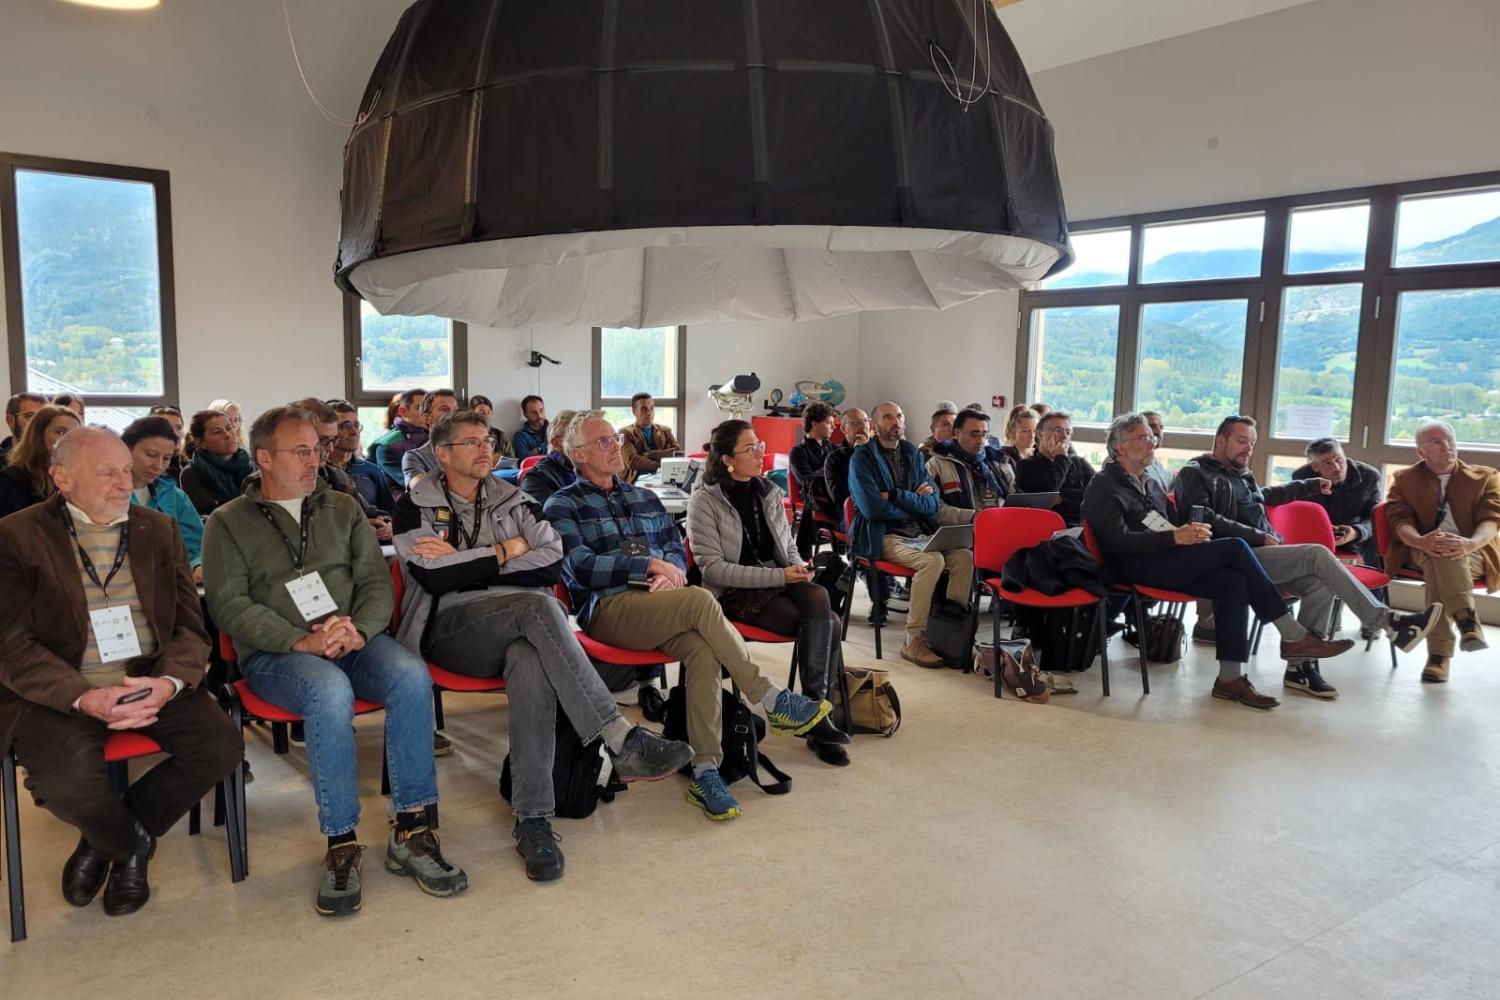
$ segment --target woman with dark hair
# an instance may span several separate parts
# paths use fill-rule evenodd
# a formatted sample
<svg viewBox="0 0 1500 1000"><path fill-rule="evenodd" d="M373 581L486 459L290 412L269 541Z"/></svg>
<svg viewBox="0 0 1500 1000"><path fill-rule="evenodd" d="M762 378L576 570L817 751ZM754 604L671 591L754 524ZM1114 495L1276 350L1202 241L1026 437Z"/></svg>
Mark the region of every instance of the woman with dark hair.
<svg viewBox="0 0 1500 1000"><path fill-rule="evenodd" d="M202 583L202 550L203 522L187 495L167 475L173 457L177 452L177 433L170 421L160 416L147 416L134 421L122 432L121 439L130 450L132 459L132 503L166 514L177 521L193 573L194 583Z"/></svg>
<svg viewBox="0 0 1500 1000"><path fill-rule="evenodd" d="M81 425L81 421L74 411L65 405L49 404L38 410L6 458L8 463L0 474L0 518L47 499L55 493L55 487L48 471L51 455L57 443L65 434Z"/></svg>
<svg viewBox="0 0 1500 1000"><path fill-rule="evenodd" d="M687 536L693 559L702 575L702 586L717 597L727 618L780 634L798 636L800 678L806 696L824 699L837 680L841 662L840 621L833 612L827 589L813 582L813 571L799 556L784 511L782 491L762 474L764 449L748 422L728 419L715 428L700 483L689 499ZM808 747L824 762L838 766L848 765L847 738L827 717L806 735Z"/></svg>
<svg viewBox="0 0 1500 1000"><path fill-rule="evenodd" d="M191 461L181 470L180 485L199 514L206 517L223 504L241 495L245 479L254 469L248 450L239 446L235 424L229 415L219 410L209 409L195 412L189 425L189 439L193 447Z"/></svg>
<svg viewBox="0 0 1500 1000"><path fill-rule="evenodd" d="M515 459L514 447L505 433L492 424L493 403L487 396L477 394L470 397L468 408L480 414L489 425L488 434L491 441L492 454L496 465L500 464L501 459Z"/></svg>
<svg viewBox="0 0 1500 1000"><path fill-rule="evenodd" d="M1031 407L1025 404L1017 404L1008 413L1004 430L1005 444L1000 450L1013 467L1018 466L1021 461L1031 456L1035 446L1038 415Z"/></svg>
<svg viewBox="0 0 1500 1000"><path fill-rule="evenodd" d="M72 393L63 393L52 397L51 404L61 406L73 411L81 426L85 419L86 406L82 396Z"/></svg>
<svg viewBox="0 0 1500 1000"><path fill-rule="evenodd" d="M148 411L148 416L159 417L167 420L173 429L176 442L172 457L167 470L162 477L171 480L174 484L179 480L183 463L189 456L184 456L182 452L184 441L184 421L182 413L178 407L167 404L159 404L151 407Z"/></svg>

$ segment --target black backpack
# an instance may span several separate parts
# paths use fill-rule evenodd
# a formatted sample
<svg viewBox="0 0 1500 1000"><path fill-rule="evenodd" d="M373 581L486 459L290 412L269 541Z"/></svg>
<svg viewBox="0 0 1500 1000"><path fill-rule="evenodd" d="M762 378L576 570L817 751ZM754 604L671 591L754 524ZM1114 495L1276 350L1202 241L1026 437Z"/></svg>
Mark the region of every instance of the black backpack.
<svg viewBox="0 0 1500 1000"><path fill-rule="evenodd" d="M947 666L958 669L967 669L971 667L977 624L978 601L972 600L966 605L942 597L934 599L925 631L925 637L936 654L941 657Z"/></svg>
<svg viewBox="0 0 1500 1000"><path fill-rule="evenodd" d="M585 818L593 814L599 801L612 802L617 792L625 790L627 786L612 774L604 785L599 782L605 763L600 739L585 745L565 716L559 713L557 721L553 777L556 816L567 818ZM508 752L504 759L499 784L500 795L509 802L512 798L511 756Z"/></svg>
<svg viewBox="0 0 1500 1000"><path fill-rule="evenodd" d="M1042 617L1039 632L1033 631L1033 646L1040 650L1040 668L1049 672L1070 672L1088 670L1097 657L1098 645L1096 627L1098 605L1093 604L1079 607L1076 630L1072 624L1074 609L1055 609L1046 611Z"/></svg>
<svg viewBox="0 0 1500 1000"><path fill-rule="evenodd" d="M727 786L746 776L767 794L780 795L791 791L791 777L779 770L759 748L759 743L766 735L766 721L753 713L743 699L729 690L722 689L721 740L722 760L718 768L720 776ZM686 741L685 685L679 683L669 692L663 735L668 740ZM761 767L776 781L763 782L758 771ZM689 774L690 767L683 770Z"/></svg>

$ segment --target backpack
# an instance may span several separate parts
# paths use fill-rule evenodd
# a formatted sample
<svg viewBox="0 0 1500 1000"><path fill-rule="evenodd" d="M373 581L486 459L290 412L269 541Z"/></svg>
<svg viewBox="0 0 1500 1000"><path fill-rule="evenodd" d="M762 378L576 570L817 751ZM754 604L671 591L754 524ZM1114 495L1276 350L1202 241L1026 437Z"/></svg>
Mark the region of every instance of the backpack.
<svg viewBox="0 0 1500 1000"><path fill-rule="evenodd" d="M717 770L727 786L746 776L767 794L785 794L791 790L792 778L777 768L759 748L759 743L766 735L766 721L753 713L742 697L726 689L721 689L721 743L722 759ZM662 735L668 740L687 741L685 694L685 685L679 684L671 689L667 699L667 711ZM762 767L775 781L762 782L759 772Z"/></svg>
<svg viewBox="0 0 1500 1000"><path fill-rule="evenodd" d="M558 817L582 819L592 815L600 801L612 802L616 793L627 787L614 776L612 769L608 775L604 774L607 762L600 739L585 745L564 715L558 713L553 774L555 813ZM512 800L513 787L510 756L508 752L504 759L499 784L500 795L508 802Z"/></svg>
<svg viewBox="0 0 1500 1000"><path fill-rule="evenodd" d="M1091 604L1078 608L1076 630L1072 624L1074 609L1066 608L1050 610L1043 615L1039 633L1033 636L1040 656L1041 668L1050 672L1070 672L1087 670L1092 666L1098 652L1098 644L1096 635L1098 606Z"/></svg>
<svg viewBox="0 0 1500 1000"><path fill-rule="evenodd" d="M1164 614L1153 614L1146 617L1146 639L1145 652L1148 661L1159 663L1176 663L1183 657L1186 647L1186 636L1182 621L1177 617Z"/></svg>
<svg viewBox="0 0 1500 1000"><path fill-rule="evenodd" d="M974 641L977 630L977 601L972 600L966 605L944 598L933 602L925 632L926 639L936 654L941 657L947 666L958 669L970 666Z"/></svg>
<svg viewBox="0 0 1500 1000"><path fill-rule="evenodd" d="M993 680L995 697L999 699L1007 688L1020 700L1044 705L1051 699L1048 684L1037 667L1030 642L1025 640L1001 641L999 648L999 664L996 663L996 647L988 642L981 641L976 643L974 656L976 674Z"/></svg>

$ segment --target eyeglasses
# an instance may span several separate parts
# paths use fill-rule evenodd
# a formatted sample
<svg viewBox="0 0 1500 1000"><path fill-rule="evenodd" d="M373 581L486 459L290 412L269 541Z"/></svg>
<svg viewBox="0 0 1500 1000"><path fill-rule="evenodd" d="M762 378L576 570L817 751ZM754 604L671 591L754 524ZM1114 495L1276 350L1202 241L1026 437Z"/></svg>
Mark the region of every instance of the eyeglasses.
<svg viewBox="0 0 1500 1000"><path fill-rule="evenodd" d="M151 407L148 412L148 415L166 415L182 417L182 413L180 409L174 406L166 405L157 405Z"/></svg>
<svg viewBox="0 0 1500 1000"><path fill-rule="evenodd" d="M608 450L611 445L618 447L619 441L617 437L613 435L606 435L586 443L586 445L595 447L603 451Z"/></svg>
<svg viewBox="0 0 1500 1000"><path fill-rule="evenodd" d="M492 441L487 437L480 437L478 438L469 438L457 441L449 442L445 447L468 447L477 448L483 450L492 450Z"/></svg>
<svg viewBox="0 0 1500 1000"><path fill-rule="evenodd" d="M362 429L362 423L357 420L343 420L338 423L338 427L340 431L358 430Z"/></svg>
<svg viewBox="0 0 1500 1000"><path fill-rule="evenodd" d="M766 450L766 443L758 441L755 443L736 450L733 454L749 453L753 453L762 457Z"/></svg>
<svg viewBox="0 0 1500 1000"><path fill-rule="evenodd" d="M301 446L290 449L272 449L276 452L289 452L300 462L305 462L316 455L321 456L324 449L321 444L314 448L310 448L306 446Z"/></svg>

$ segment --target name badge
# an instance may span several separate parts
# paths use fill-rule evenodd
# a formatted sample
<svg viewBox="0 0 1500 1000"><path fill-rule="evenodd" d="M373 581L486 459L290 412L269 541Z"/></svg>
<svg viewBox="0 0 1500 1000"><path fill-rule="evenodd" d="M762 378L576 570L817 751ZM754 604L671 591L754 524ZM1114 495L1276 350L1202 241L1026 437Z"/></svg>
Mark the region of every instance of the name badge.
<svg viewBox="0 0 1500 1000"><path fill-rule="evenodd" d="M317 571L313 571L287 582L286 586L298 610L307 622L312 622L338 610L337 605L331 596Z"/></svg>
<svg viewBox="0 0 1500 1000"><path fill-rule="evenodd" d="M1153 510L1147 512L1143 520L1143 523L1146 530L1158 532L1165 531L1175 531L1175 526L1158 512Z"/></svg>
<svg viewBox="0 0 1500 1000"><path fill-rule="evenodd" d="M89 612L94 639L102 663L110 663L141 656L141 647L129 604Z"/></svg>
<svg viewBox="0 0 1500 1000"><path fill-rule="evenodd" d="M621 546L621 554L627 557L642 557L649 556L649 549L644 539L637 537L632 537L624 540Z"/></svg>

